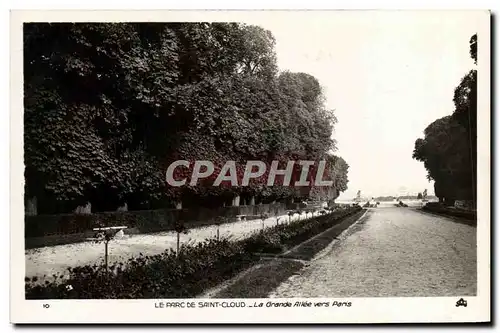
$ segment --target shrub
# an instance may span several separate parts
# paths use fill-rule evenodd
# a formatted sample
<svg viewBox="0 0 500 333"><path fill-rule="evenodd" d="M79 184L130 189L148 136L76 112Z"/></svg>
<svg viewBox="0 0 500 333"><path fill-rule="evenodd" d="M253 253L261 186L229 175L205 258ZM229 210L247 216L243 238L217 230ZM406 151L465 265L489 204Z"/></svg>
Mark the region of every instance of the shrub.
<svg viewBox="0 0 500 333"><path fill-rule="evenodd" d="M245 250L251 253L256 253L260 252L267 253L278 253L283 251L283 247L281 239L279 234L275 233L271 233L261 230L261 231L244 240L243 243L245 247ZM274 230L282 229L283 225L282 225L271 228Z"/></svg>

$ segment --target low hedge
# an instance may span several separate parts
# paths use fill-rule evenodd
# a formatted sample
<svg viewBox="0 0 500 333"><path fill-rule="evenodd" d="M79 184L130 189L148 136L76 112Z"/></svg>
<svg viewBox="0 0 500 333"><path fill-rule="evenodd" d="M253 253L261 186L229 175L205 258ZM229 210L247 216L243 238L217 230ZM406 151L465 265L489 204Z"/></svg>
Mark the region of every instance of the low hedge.
<svg viewBox="0 0 500 333"><path fill-rule="evenodd" d="M429 212L456 217L462 218L470 220L477 220L477 214L475 211L463 210L465 209L446 207L440 203L434 202L432 203L427 203L422 209Z"/></svg>
<svg viewBox="0 0 500 333"><path fill-rule="evenodd" d="M202 208L194 209L168 209L116 212L104 212L89 214L69 214L25 216L25 237L28 238L83 233L97 227L120 226L125 226L138 229L142 233L174 230L176 222L181 221L188 227L193 227L210 224L215 224L214 220L218 217L235 217L238 215L258 215L262 214L275 215L284 214L286 205L278 202L274 204L266 204L247 206L232 206L222 207L215 209Z"/></svg>
<svg viewBox="0 0 500 333"><path fill-rule="evenodd" d="M162 297L177 298L190 298L228 279L257 262L259 258L256 253L269 251L280 252L287 246L301 242L330 227L343 218L359 211L362 207L352 207L325 215L266 229L247 239L236 241L209 239L192 246L182 246L178 254L171 249L159 255L151 256L142 256L111 266L107 272L103 266L89 265L69 269L67 280L64 276L53 276L53 281L40 281L36 278L26 278L25 285L26 299L100 299L158 298Z"/></svg>
<svg viewBox="0 0 500 333"><path fill-rule="evenodd" d="M288 224L283 224L262 230L246 239L247 246L248 250L254 252L277 253L281 253L291 246L298 244L328 229L339 222L344 218L363 209L359 206L354 207L346 208L324 215Z"/></svg>

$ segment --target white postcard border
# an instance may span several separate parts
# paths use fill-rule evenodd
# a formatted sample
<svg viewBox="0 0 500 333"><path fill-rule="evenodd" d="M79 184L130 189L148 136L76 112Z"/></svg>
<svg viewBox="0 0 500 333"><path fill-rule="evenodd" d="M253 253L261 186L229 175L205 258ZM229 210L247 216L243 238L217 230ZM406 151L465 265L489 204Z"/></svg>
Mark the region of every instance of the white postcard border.
<svg viewBox="0 0 500 333"><path fill-rule="evenodd" d="M478 278L477 297L466 297L468 307L456 307L455 303L460 297L393 298L271 299L254 300L246 299L216 300L230 302L244 302L248 304L308 300L313 302L324 301L348 301L352 303L352 307L326 308L247 308L155 308L155 303L171 301L199 303L201 299L171 300L53 300L40 301L24 299L24 204L23 200L24 180L23 157L23 102L22 67L23 63L22 22L91 21L95 22L108 21L240 21L250 23L257 23L262 20L298 20L303 15L314 16L315 20L331 19L331 15L379 15L377 11L202 11L72 11L11 11L11 87L11 114L10 121L11 141L10 156L11 256L11 322L16 323L387 323L424 322L474 322L490 320L490 173L490 13L486 11L467 11L478 24L478 164L477 186L478 198L477 252ZM432 16L435 11L427 11Z"/></svg>

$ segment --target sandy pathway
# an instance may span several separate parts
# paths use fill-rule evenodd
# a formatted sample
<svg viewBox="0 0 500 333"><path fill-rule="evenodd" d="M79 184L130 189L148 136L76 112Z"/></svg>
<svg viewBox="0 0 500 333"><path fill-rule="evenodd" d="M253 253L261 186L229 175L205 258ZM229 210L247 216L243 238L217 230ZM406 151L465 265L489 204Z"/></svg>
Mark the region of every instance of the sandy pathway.
<svg viewBox="0 0 500 333"><path fill-rule="evenodd" d="M314 261L299 274L282 283L269 297L371 297L382 296L386 297L407 296L439 296L476 295L476 227L456 223L449 218L423 214L411 208L379 208L370 210L366 219L351 229L351 234L346 237L326 255Z"/></svg>

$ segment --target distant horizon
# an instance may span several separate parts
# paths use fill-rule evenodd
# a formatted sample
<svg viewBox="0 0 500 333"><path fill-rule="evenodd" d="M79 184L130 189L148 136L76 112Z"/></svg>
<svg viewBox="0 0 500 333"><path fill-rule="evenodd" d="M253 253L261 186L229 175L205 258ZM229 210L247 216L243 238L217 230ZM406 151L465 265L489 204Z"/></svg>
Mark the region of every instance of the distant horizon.
<svg viewBox="0 0 500 333"><path fill-rule="evenodd" d="M369 193L364 194L362 190L361 193L361 198L372 198L387 197L391 197L391 196L396 198L398 197L409 196L418 196L419 193L423 193L425 189L425 188L420 191L415 192L407 191L402 191L398 193L383 194L373 195ZM353 190L348 190L347 192L343 193L341 193L337 199L338 200L349 200L354 199L357 195L357 191ZM436 197L433 189L427 188L427 197ZM353 195L349 195L352 191Z"/></svg>
<svg viewBox="0 0 500 333"><path fill-rule="evenodd" d="M399 198L410 197L415 198L418 196L418 192L417 194L401 195L389 195L369 196L361 196L360 199L362 201L374 199L387 198L392 197L396 199ZM340 197L335 200L338 201L351 201L353 200L357 197L355 196L348 198L344 196L343 198ZM437 198L434 194L430 195L429 193L426 198Z"/></svg>

